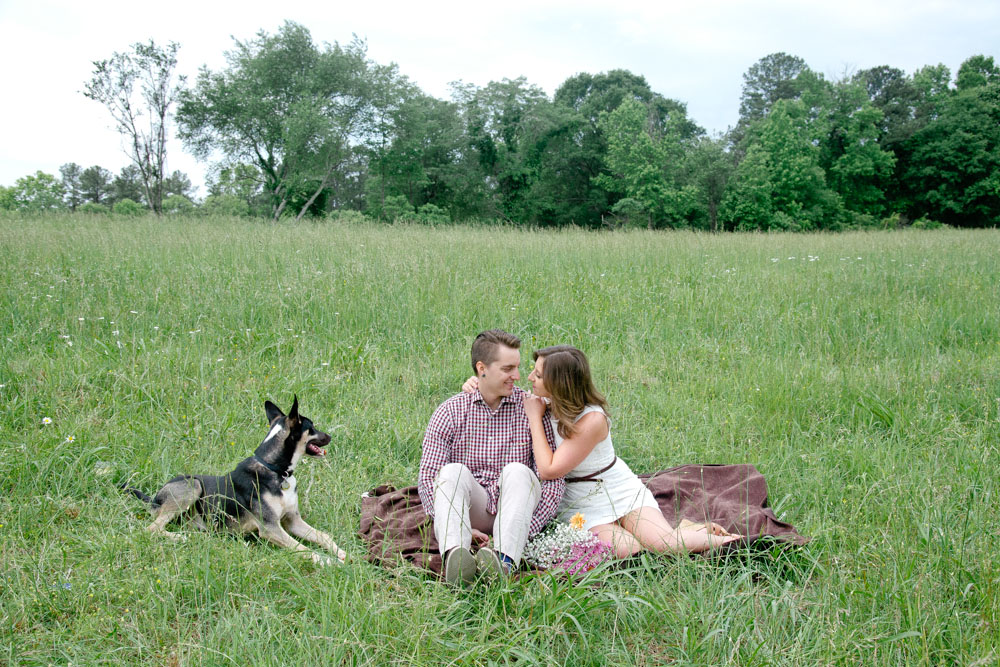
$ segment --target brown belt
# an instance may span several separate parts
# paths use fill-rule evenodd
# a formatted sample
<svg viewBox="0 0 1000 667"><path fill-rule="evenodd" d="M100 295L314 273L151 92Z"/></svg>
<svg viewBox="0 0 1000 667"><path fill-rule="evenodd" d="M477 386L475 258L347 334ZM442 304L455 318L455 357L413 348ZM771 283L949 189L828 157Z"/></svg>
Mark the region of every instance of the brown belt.
<svg viewBox="0 0 1000 667"><path fill-rule="evenodd" d="M595 479L597 476L611 469L617 461L617 457L615 457L609 465L599 470L582 477L570 478L565 479L565 483L586 482L600 482L604 480Z"/></svg>

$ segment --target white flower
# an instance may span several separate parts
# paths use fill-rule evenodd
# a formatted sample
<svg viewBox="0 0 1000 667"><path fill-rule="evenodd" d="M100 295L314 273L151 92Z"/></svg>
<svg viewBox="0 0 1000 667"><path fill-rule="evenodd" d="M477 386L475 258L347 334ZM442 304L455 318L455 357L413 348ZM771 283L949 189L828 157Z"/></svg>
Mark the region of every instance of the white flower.
<svg viewBox="0 0 1000 667"><path fill-rule="evenodd" d="M71 435L70 435L66 437L65 442L66 443L73 443L75 440L75 436Z"/></svg>
<svg viewBox="0 0 1000 667"><path fill-rule="evenodd" d="M85 321L85 318L83 317L78 317L78 321Z"/></svg>
<svg viewBox="0 0 1000 667"><path fill-rule="evenodd" d="M52 419L49 417L43 417L42 422L42 424L47 425L52 423Z"/></svg>

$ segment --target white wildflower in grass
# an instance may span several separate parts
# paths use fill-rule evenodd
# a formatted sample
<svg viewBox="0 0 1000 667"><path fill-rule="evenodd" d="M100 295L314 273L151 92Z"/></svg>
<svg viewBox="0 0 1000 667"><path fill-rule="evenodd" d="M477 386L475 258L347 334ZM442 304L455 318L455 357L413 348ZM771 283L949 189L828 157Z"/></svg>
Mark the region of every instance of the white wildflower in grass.
<svg viewBox="0 0 1000 667"><path fill-rule="evenodd" d="M610 547L602 542L593 534L583 529L582 515L579 521L574 521L574 525L555 521L528 541L523 556L530 564L541 569L559 568L570 574L582 573L593 569L612 556Z"/></svg>
<svg viewBox="0 0 1000 667"><path fill-rule="evenodd" d="M42 423L43 425L47 425L51 424L53 420L49 417L43 417L42 419Z"/></svg>
<svg viewBox="0 0 1000 667"><path fill-rule="evenodd" d="M75 436L71 435L66 436L66 437L64 442L68 444L73 443L75 440Z"/></svg>

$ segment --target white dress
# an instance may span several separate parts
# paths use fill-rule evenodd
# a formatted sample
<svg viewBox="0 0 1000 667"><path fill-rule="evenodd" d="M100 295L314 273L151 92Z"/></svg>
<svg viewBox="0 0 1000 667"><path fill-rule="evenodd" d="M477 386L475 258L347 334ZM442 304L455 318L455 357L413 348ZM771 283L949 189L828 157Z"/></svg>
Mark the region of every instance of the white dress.
<svg viewBox="0 0 1000 667"><path fill-rule="evenodd" d="M611 468L595 476L595 481L567 482L557 514L559 520L568 523L575 514L580 513L584 516L584 528L588 530L597 525L608 524L641 507L659 508L652 493L621 459L616 458L610 434L610 418L609 423L609 432L607 437L596 445L587 457L573 470L566 475L567 480L583 477L599 471L615 461ZM587 405L574 421L578 421L586 414L594 411L605 413L598 405ZM558 432L558 420L553 419L552 424L556 447L562 445L563 439Z"/></svg>

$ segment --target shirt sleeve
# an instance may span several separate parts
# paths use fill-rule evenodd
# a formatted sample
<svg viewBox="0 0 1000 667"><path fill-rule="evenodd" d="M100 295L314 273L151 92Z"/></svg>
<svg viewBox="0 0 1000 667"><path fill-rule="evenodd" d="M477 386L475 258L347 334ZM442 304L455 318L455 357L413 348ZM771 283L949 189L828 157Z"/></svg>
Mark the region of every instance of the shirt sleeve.
<svg viewBox="0 0 1000 667"><path fill-rule="evenodd" d="M433 414L425 433L422 448L422 455L419 467L418 480L418 492L425 513L430 517L434 518L434 494L433 485L439 470L450 461L454 432L454 428L451 413L446 403L442 403Z"/></svg>
<svg viewBox="0 0 1000 667"><path fill-rule="evenodd" d="M529 528L529 538L541 531L556 514L565 489L565 478L559 478L552 480L541 480L541 494L539 502L532 517ZM555 440L552 431L551 420L543 417L543 424L547 441L551 449L555 450L554 444ZM537 476L537 465L533 463L533 464Z"/></svg>

